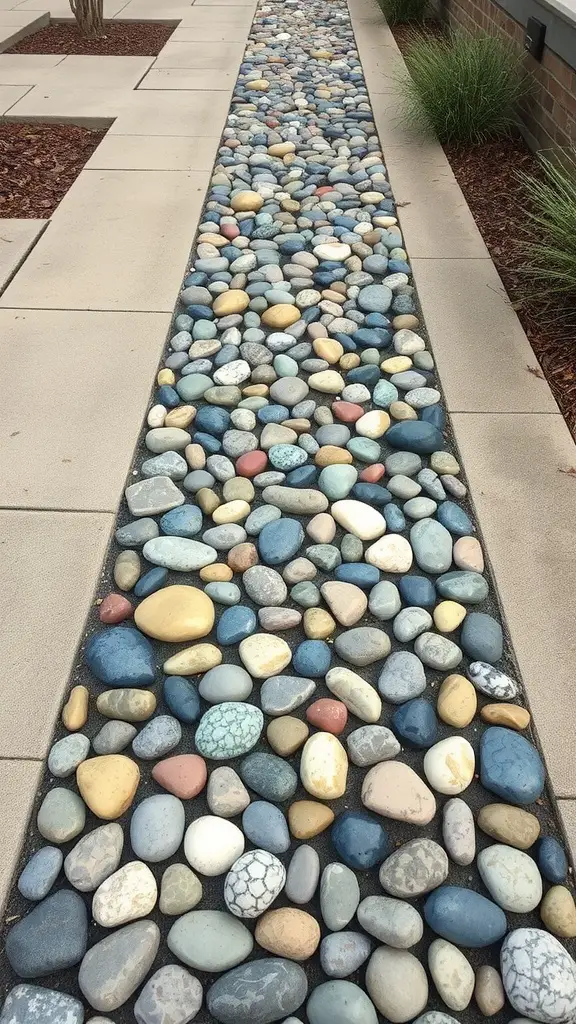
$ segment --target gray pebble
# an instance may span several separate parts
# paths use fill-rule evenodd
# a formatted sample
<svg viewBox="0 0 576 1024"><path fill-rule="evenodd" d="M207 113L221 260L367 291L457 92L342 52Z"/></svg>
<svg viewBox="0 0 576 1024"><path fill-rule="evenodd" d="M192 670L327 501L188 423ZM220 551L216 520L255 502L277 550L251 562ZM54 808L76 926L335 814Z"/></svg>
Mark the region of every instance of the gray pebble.
<svg viewBox="0 0 576 1024"><path fill-rule="evenodd" d="M277 571L267 566L261 565L254 565L245 571L242 577L242 581L247 595L257 604L261 606L278 606L283 604L287 597L288 592L285 582Z"/></svg>
<svg viewBox="0 0 576 1024"><path fill-rule="evenodd" d="M88 950L81 964L78 979L81 991L92 1007L98 1011L111 1012L123 1005L145 978L156 956L160 941L159 927L152 921L144 920L131 923L107 936Z"/></svg>
<svg viewBox="0 0 576 1024"><path fill-rule="evenodd" d="M160 758L177 746L182 736L182 728L178 719L168 715L159 715L149 721L133 740L132 749L137 757L147 760Z"/></svg>
<svg viewBox="0 0 576 1024"><path fill-rule="evenodd" d="M379 874L380 885L393 896L413 898L428 892L442 884L447 877L449 868L448 858L442 847L431 839L423 837L411 840L392 853L381 866Z"/></svg>
<svg viewBox="0 0 576 1024"><path fill-rule="evenodd" d="M48 791L39 809L37 819L37 826L41 835L50 842L61 844L69 841L79 834L84 828L86 813L86 808L84 802L78 794L68 789L58 787Z"/></svg>
<svg viewBox="0 0 576 1024"><path fill-rule="evenodd" d="M210 582L204 586L205 593L216 603L229 607L238 604L241 599L241 590L236 584L229 582Z"/></svg>
<svg viewBox="0 0 576 1024"><path fill-rule="evenodd" d="M123 827L116 823L108 823L85 835L68 854L64 862L64 872L71 885L83 892L93 891L116 870L120 862L124 843Z"/></svg>
<svg viewBox="0 0 576 1024"><path fill-rule="evenodd" d="M82 1003L73 997L57 991L33 985L20 984L12 988L8 994L0 1015L0 1024L50 1024L84 1024L84 1009ZM88 1024L95 1024L95 1019Z"/></svg>
<svg viewBox="0 0 576 1024"><path fill-rule="evenodd" d="M345 928L356 912L360 899L360 892L357 878L354 872L344 864L338 863L332 863L327 865L322 873L320 888L320 903L322 916L327 928L333 931L339 931Z"/></svg>
<svg viewBox="0 0 576 1024"><path fill-rule="evenodd" d="M302 677L279 675L265 680L261 687L260 694L260 705L265 714L276 716L288 714L300 706L314 693L316 686L312 679Z"/></svg>
<svg viewBox="0 0 576 1024"><path fill-rule="evenodd" d="M320 945L320 960L322 969L329 978L345 978L356 971L366 960L372 951L373 945L372 941L364 934L352 931L342 931L325 936Z"/></svg>
<svg viewBox="0 0 576 1024"><path fill-rule="evenodd" d="M300 905L307 905L316 891L320 874L320 861L317 851L306 843L296 848L288 867L285 890L287 898L293 903Z"/></svg>
<svg viewBox="0 0 576 1024"><path fill-rule="evenodd" d="M346 740L349 758L356 766L365 767L396 757L402 748L396 737L390 729L384 726L370 724L360 727L349 734Z"/></svg>
<svg viewBox="0 0 576 1024"><path fill-rule="evenodd" d="M137 807L132 816L130 827L130 839L133 851L136 857L148 863L156 863L168 859L178 850L183 838L185 823L184 806L178 798L169 794L159 794L144 799Z"/></svg>
<svg viewBox="0 0 576 1024"><path fill-rule="evenodd" d="M369 611L377 618L382 621L387 621L393 618L400 611L401 605L401 599L397 586L389 581L381 581L374 586L370 592L369 599Z"/></svg>
<svg viewBox="0 0 576 1024"><path fill-rule="evenodd" d="M394 704L401 704L418 696L426 689L426 680L424 667L420 658L408 651L399 651L391 654L387 659L378 679L378 690L386 700Z"/></svg>
<svg viewBox="0 0 576 1024"><path fill-rule="evenodd" d="M120 546L128 548L134 548L143 546L146 542L159 536L159 529L157 524L154 519L148 518L144 518L139 520L129 523L119 528L115 531L115 538Z"/></svg>
<svg viewBox="0 0 576 1024"><path fill-rule="evenodd" d="M363 544L361 539L352 534L345 534L341 541L340 548L341 556L343 562L359 562L363 560Z"/></svg>
<svg viewBox="0 0 576 1024"><path fill-rule="evenodd" d="M431 628L433 624L432 616L426 609L417 607L409 607L401 610L396 616L393 623L393 632L397 640L403 643L407 643L411 641L421 633Z"/></svg>
<svg viewBox="0 0 576 1024"><path fill-rule="evenodd" d="M23 897L29 900L41 900L47 895L59 874L63 861L62 851L53 846L45 846L36 852L28 861L18 880L18 888Z"/></svg>
<svg viewBox="0 0 576 1024"><path fill-rule="evenodd" d="M141 991L134 1006L134 1015L138 1024L185 1024L196 1016L201 1006L203 994L200 981L179 965L168 964L155 972Z"/></svg>
<svg viewBox="0 0 576 1024"><path fill-rule="evenodd" d="M54 744L49 753L48 760L48 768L52 775L59 778L65 778L73 774L76 769L87 757L90 747L90 739L81 733L75 733L66 736Z"/></svg>
<svg viewBox="0 0 576 1024"><path fill-rule="evenodd" d="M246 541L247 535L246 530L238 524L232 523L217 526L209 529L204 532L202 538L203 542L219 551L228 551L235 546Z"/></svg>
<svg viewBox="0 0 576 1024"><path fill-rule="evenodd" d="M367 932L386 945L401 949L408 949L419 942L423 934L423 921L418 911L410 904L402 900L381 896L371 896L364 899L360 904L357 911L358 921Z"/></svg>
<svg viewBox="0 0 576 1024"><path fill-rule="evenodd" d="M130 723L118 720L114 720L106 723L95 736L92 742L93 750L100 755L118 753L127 747L132 741L137 733L136 727Z"/></svg>
<svg viewBox="0 0 576 1024"><path fill-rule="evenodd" d="M252 679L246 670L240 666L228 664L222 664L214 667L204 674L199 685L199 695L210 704L217 704L226 701L245 701L250 695L252 691Z"/></svg>

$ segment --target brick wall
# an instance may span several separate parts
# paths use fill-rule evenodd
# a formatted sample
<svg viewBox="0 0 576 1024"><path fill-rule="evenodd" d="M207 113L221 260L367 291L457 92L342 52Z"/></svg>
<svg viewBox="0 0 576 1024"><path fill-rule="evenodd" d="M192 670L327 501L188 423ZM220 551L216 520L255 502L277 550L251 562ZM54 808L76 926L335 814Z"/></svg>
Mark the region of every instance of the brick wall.
<svg viewBox="0 0 576 1024"><path fill-rule="evenodd" d="M521 112L523 121L538 144L544 147L576 145L576 72L549 48L545 47L542 61L538 62L526 54L526 65L531 74L533 85L529 98L525 103ZM495 35L502 35L513 41L522 52L525 28L492 0L445 0L444 8L452 26L459 26L468 31L482 30Z"/></svg>

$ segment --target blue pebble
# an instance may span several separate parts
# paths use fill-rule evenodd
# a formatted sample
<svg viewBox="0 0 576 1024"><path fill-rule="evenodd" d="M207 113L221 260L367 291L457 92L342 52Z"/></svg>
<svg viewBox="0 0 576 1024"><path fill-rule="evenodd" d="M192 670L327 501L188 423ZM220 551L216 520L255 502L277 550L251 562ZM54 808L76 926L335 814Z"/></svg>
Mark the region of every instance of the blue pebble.
<svg viewBox="0 0 576 1024"><path fill-rule="evenodd" d="M390 503L383 508L383 515L388 529L392 532L400 532L406 528L406 519L401 509L393 503Z"/></svg>
<svg viewBox="0 0 576 1024"><path fill-rule="evenodd" d="M214 313L211 307L199 304L192 304L187 307L187 314L194 320L202 319L209 320L214 320Z"/></svg>
<svg viewBox="0 0 576 1024"><path fill-rule="evenodd" d="M95 677L109 687L151 687L155 681L155 653L150 641L136 629L128 626L115 626L92 635L87 642L85 650L85 660Z"/></svg>
<svg viewBox="0 0 576 1024"><path fill-rule="evenodd" d="M424 907L425 919L431 929L442 937L458 946L469 948L480 948L488 946L500 940L507 931L507 921L503 910L489 899L474 891L462 887L449 885L437 888L427 898Z"/></svg>
<svg viewBox="0 0 576 1024"><path fill-rule="evenodd" d="M377 312L371 312L366 315L365 323L366 327L375 328L382 328L386 329L390 327L390 322L389 318L382 314Z"/></svg>
<svg viewBox="0 0 576 1024"><path fill-rule="evenodd" d="M230 426L230 415L227 410L217 406L209 405L203 405L198 410L194 422L195 429L215 436L220 438Z"/></svg>
<svg viewBox="0 0 576 1024"><path fill-rule="evenodd" d="M459 537L468 536L475 532L475 527L467 514L459 505L452 501L447 500L440 503L437 508L436 517L441 524L451 533Z"/></svg>
<svg viewBox="0 0 576 1024"><path fill-rule="evenodd" d="M168 570L161 567L155 567L144 574L136 583L133 590L134 595L139 598L144 598L155 592L163 587L167 581L168 577Z"/></svg>
<svg viewBox="0 0 576 1024"><path fill-rule="evenodd" d="M30 858L20 876L17 885L22 896L28 900L33 901L41 900L47 895L59 874L63 861L63 854L61 850L51 846L45 846L40 849Z"/></svg>
<svg viewBox="0 0 576 1024"><path fill-rule="evenodd" d="M247 807L242 816L242 830L250 842L257 848L266 850L276 855L286 852L290 844L290 838L286 818L280 809L274 804L264 801L254 801Z"/></svg>
<svg viewBox="0 0 576 1024"><path fill-rule="evenodd" d="M419 420L409 420L394 424L386 431L385 438L387 443L393 448L419 454L430 454L444 449L444 439L442 433L432 424Z"/></svg>
<svg viewBox="0 0 576 1024"><path fill-rule="evenodd" d="M283 517L265 525L258 536L258 548L261 559L266 565L274 566L290 560L295 556L304 540L304 532L302 526L297 520Z"/></svg>
<svg viewBox="0 0 576 1024"><path fill-rule="evenodd" d="M257 418L262 424L273 423L281 423L285 420L290 418L290 410L286 407L279 405L268 405L258 410L257 414Z"/></svg>
<svg viewBox="0 0 576 1024"><path fill-rule="evenodd" d="M359 482L355 484L352 490L352 495L359 500L366 503L374 506L381 507L392 501L392 493L386 488L374 483Z"/></svg>
<svg viewBox="0 0 576 1024"><path fill-rule="evenodd" d="M216 454L221 450L222 444L220 440L219 440L211 434L203 432L197 431L193 434L193 441L201 446L206 451L210 454Z"/></svg>
<svg viewBox="0 0 576 1024"><path fill-rule="evenodd" d="M355 343L363 348L375 348L380 349L389 347L392 340L392 332L383 328L373 328L363 327L353 333L352 338Z"/></svg>
<svg viewBox="0 0 576 1024"><path fill-rule="evenodd" d="M193 272L184 279L184 287L195 286L204 286L208 281L208 275L200 272ZM214 213L210 214L206 214L205 220L219 223L219 216Z"/></svg>
<svg viewBox="0 0 576 1024"><path fill-rule="evenodd" d="M501 624L490 615L482 612L469 612L463 622L460 637L460 645L471 660L488 662L490 664L496 664L502 656L503 650L503 634Z"/></svg>
<svg viewBox="0 0 576 1024"><path fill-rule="evenodd" d="M319 678L325 676L331 666L331 647L323 640L306 640L298 645L293 655L292 667L295 674L310 678Z"/></svg>
<svg viewBox="0 0 576 1024"><path fill-rule="evenodd" d="M405 261L401 259L395 258L391 258L388 263L388 273L403 273L409 275L411 274L411 268L409 264Z"/></svg>
<svg viewBox="0 0 576 1024"><path fill-rule="evenodd" d="M217 640L220 645L227 645L236 644L255 632L257 621L254 611L247 606L237 605L225 609L217 624Z"/></svg>
<svg viewBox="0 0 576 1024"><path fill-rule="evenodd" d="M315 486L318 476L318 469L313 465L306 465L295 469L289 472L286 477L285 485L297 488Z"/></svg>
<svg viewBox="0 0 576 1024"><path fill-rule="evenodd" d="M441 405L437 403L437 404L423 408L420 412L420 419L435 426L438 430L443 431L446 424L446 415L444 410Z"/></svg>
<svg viewBox="0 0 576 1024"><path fill-rule="evenodd" d="M361 383L370 389L375 387L375 386L381 378L380 370L378 366L374 365L362 365L349 371L346 376L346 383Z"/></svg>
<svg viewBox="0 0 576 1024"><path fill-rule="evenodd" d="M436 603L436 592L433 582L427 578L414 575L401 576L398 582L399 589L402 600L406 606L413 607L434 607Z"/></svg>
<svg viewBox="0 0 576 1024"><path fill-rule="evenodd" d="M203 518L201 509L196 505L185 504L169 511L163 515L160 520L160 528L164 534L172 536L179 536L189 538L194 537L202 528L202 524Z"/></svg>
<svg viewBox="0 0 576 1024"><path fill-rule="evenodd" d="M392 716L392 727L398 737L413 746L422 749L427 749L437 741L438 735L438 722L433 706L426 700L417 698L407 702L397 709Z"/></svg>
<svg viewBox="0 0 576 1024"><path fill-rule="evenodd" d="M536 848L536 857L538 866L543 876L552 883L557 884L561 884L565 881L568 870L568 861L565 853L559 841L555 838L551 836L544 836L538 842Z"/></svg>
<svg viewBox="0 0 576 1024"><path fill-rule="evenodd" d="M340 859L351 868L361 870L367 870L382 862L392 852L392 841L380 822L375 816L362 811L345 811L337 817L331 831L331 839Z"/></svg>
<svg viewBox="0 0 576 1024"><path fill-rule="evenodd" d="M158 403L170 408L176 408L180 403L180 397L175 389L169 385L162 385L158 390L156 394L156 399Z"/></svg>
<svg viewBox="0 0 576 1024"><path fill-rule="evenodd" d="M364 563L356 562L352 562L338 565L334 571L334 575L337 580L353 584L364 590L369 590L379 582L380 573L376 566Z"/></svg>
<svg viewBox="0 0 576 1024"><path fill-rule="evenodd" d="M169 676L164 679L163 688L163 697L170 712L183 723L190 724L195 722L199 719L201 712L200 698L195 687L188 679L178 676Z"/></svg>
<svg viewBox="0 0 576 1024"><path fill-rule="evenodd" d="M480 745L481 783L487 789L500 797L507 802L523 806L534 802L543 792L545 781L544 767L538 751L527 739L512 730L497 726L488 728L482 735Z"/></svg>

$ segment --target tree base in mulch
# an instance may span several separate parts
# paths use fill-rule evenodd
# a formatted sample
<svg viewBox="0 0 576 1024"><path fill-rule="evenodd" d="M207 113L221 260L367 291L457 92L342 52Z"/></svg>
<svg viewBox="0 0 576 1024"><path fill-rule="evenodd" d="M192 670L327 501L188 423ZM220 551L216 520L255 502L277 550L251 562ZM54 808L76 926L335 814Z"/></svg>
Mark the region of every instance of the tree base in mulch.
<svg viewBox="0 0 576 1024"><path fill-rule="evenodd" d="M547 299L541 296L538 283L527 277L522 268L527 259L521 248L528 238L526 210L528 203L517 173L521 171L531 174L538 173L538 162L522 138L518 137L471 146L444 145L444 149L453 171L538 361L526 367L526 371L546 378L572 434L576 439L576 317L571 316L561 299ZM406 25L392 29L398 45L402 51L409 41L410 31Z"/></svg>
<svg viewBox="0 0 576 1024"><path fill-rule="evenodd" d="M0 200L0 218L48 218L54 211L103 137L105 133L71 125L41 125L2 123L0 127L0 178L2 185Z"/></svg>
<svg viewBox="0 0 576 1024"><path fill-rule="evenodd" d="M53 23L22 39L5 52L11 54L65 54L88 55L139 56L157 56L175 29L173 24L108 21L105 25L105 38L91 39L82 36L75 23Z"/></svg>

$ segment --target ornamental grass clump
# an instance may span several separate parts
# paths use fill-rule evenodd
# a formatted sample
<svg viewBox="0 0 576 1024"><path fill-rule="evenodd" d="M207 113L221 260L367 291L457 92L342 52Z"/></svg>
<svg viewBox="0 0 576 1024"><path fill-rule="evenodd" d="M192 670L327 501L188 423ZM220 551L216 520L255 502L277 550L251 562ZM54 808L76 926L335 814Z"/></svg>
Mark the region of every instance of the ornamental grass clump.
<svg viewBox="0 0 576 1024"><path fill-rule="evenodd" d="M445 37L415 33L403 54L409 73L402 81L406 102L406 116L413 126L433 131L442 143L477 144L509 133L517 122L516 105L527 92L528 78L523 68L522 57L507 41L483 34L472 35L455 32Z"/></svg>
<svg viewBox="0 0 576 1024"><path fill-rule="evenodd" d="M383 12L389 25L406 24L414 23L419 24L423 23L429 11L428 0L378 0L379 5Z"/></svg>
<svg viewBox="0 0 576 1024"><path fill-rule="evenodd" d="M553 159L543 156L539 157L540 173L535 176L520 172L519 177L524 186L529 206L527 211L529 239L524 248L527 259L524 269L539 282L544 294L565 297L570 308L576 310L576 147L557 153Z"/></svg>

